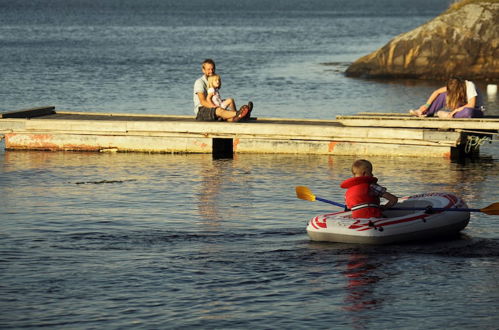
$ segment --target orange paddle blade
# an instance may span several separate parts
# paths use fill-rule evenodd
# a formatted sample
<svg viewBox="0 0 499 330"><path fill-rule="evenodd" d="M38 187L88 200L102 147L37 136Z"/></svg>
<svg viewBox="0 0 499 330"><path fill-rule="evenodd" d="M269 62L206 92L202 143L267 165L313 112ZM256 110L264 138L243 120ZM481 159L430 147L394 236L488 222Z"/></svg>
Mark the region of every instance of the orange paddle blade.
<svg viewBox="0 0 499 330"><path fill-rule="evenodd" d="M311 201L315 201L316 199L315 195L312 192L308 187L304 186L296 186L296 189L295 187L297 197L301 199Z"/></svg>
<svg viewBox="0 0 499 330"><path fill-rule="evenodd" d="M480 209L480 211L489 215L499 215L499 202L496 202L484 208Z"/></svg>

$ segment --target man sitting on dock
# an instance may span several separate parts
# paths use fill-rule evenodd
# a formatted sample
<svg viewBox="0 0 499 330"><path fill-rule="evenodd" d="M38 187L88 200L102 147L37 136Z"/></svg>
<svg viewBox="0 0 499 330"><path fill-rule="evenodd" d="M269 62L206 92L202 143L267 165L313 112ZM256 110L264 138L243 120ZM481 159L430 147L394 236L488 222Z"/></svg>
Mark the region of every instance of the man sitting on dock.
<svg viewBox="0 0 499 330"><path fill-rule="evenodd" d="M226 110L220 107L214 107L207 99L208 82L207 78L215 74L215 62L211 59L207 59L202 62L202 68L203 76L196 80L194 84L194 93L193 97L194 105L194 111L196 115L196 120L209 121L216 121L220 119L227 121L235 122L248 119L252 109L252 102L249 102L248 105L244 105L237 111Z"/></svg>

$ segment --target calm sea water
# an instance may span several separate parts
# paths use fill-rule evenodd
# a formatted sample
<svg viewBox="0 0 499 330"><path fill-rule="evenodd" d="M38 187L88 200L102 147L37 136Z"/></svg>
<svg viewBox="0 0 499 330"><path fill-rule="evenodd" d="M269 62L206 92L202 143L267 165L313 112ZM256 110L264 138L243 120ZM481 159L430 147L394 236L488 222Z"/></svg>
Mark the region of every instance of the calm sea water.
<svg viewBox="0 0 499 330"><path fill-rule="evenodd" d="M432 90L440 86L440 82L399 81L393 82L344 78L343 72L352 61L379 48L398 34L408 31L430 20L446 9L451 0L372 0L253 1L229 1L117 0L94 1L90 0L0 0L0 61L3 70L0 81L1 111L44 105L54 105L59 109L104 112L121 112L192 115L192 82L201 75L200 64L205 57L214 58L223 80L222 96L234 97L238 105L253 99L256 114L262 117L333 118L337 115L365 111L402 112L422 104ZM495 97L487 101L492 112L499 115L498 101Z"/></svg>
<svg viewBox="0 0 499 330"><path fill-rule="evenodd" d="M384 246L371 246L310 242L304 228L309 217L331 211L331 205L299 201L294 194L295 185L308 185L318 196L341 202L344 195L338 184L348 176L353 157L275 155L237 155L231 160L213 160L211 155L173 155L19 152L4 151L0 143L0 328L96 329L245 328L382 329L497 328L499 296L499 218L476 212L460 237L452 240ZM420 104L440 82L378 81L345 78L342 72L351 61L376 49L396 35L416 27L442 12L449 1L362 1L221 1L211 2L58 0L0 1L1 111L50 104L60 109L103 112L192 114L192 83L200 74L199 63L206 57L214 57L224 81L222 93L242 101L253 99L259 117L327 118L364 111L399 112ZM484 207L498 200L499 150L496 142L484 145L481 159L456 162L440 159L370 157L381 183L398 196L434 191L448 191L461 195L471 207ZM491 114L498 114L497 97L486 97Z"/></svg>

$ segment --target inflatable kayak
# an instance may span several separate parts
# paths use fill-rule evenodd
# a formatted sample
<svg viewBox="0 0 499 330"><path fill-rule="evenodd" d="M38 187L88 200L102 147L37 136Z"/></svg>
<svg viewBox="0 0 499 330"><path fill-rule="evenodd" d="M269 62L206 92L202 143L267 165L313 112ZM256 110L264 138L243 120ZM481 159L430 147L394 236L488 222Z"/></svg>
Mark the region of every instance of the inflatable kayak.
<svg viewBox="0 0 499 330"><path fill-rule="evenodd" d="M350 243L383 244L416 240L421 240L443 236L455 235L467 226L470 218L470 212L464 211L451 211L451 209L458 209L467 208L466 202L454 195L447 193L428 193L401 198L398 203L393 209L385 210L382 218L358 219L351 218L351 211L344 211L316 216L310 220L307 226L307 232L310 238L315 241L324 241Z"/></svg>

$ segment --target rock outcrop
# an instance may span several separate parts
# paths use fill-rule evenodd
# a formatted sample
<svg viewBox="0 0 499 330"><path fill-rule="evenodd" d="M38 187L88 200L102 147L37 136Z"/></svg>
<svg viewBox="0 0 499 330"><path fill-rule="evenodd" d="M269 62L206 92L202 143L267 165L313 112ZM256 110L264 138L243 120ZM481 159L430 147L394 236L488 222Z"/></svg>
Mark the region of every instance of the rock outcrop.
<svg viewBox="0 0 499 330"><path fill-rule="evenodd" d="M435 79L445 79L453 75L457 75L476 80L499 81L499 1L484 0L466 4L456 10L452 8L429 22L409 32L400 35L396 37L380 49L359 59L348 67L346 71L346 76L363 77L377 77Z"/></svg>

